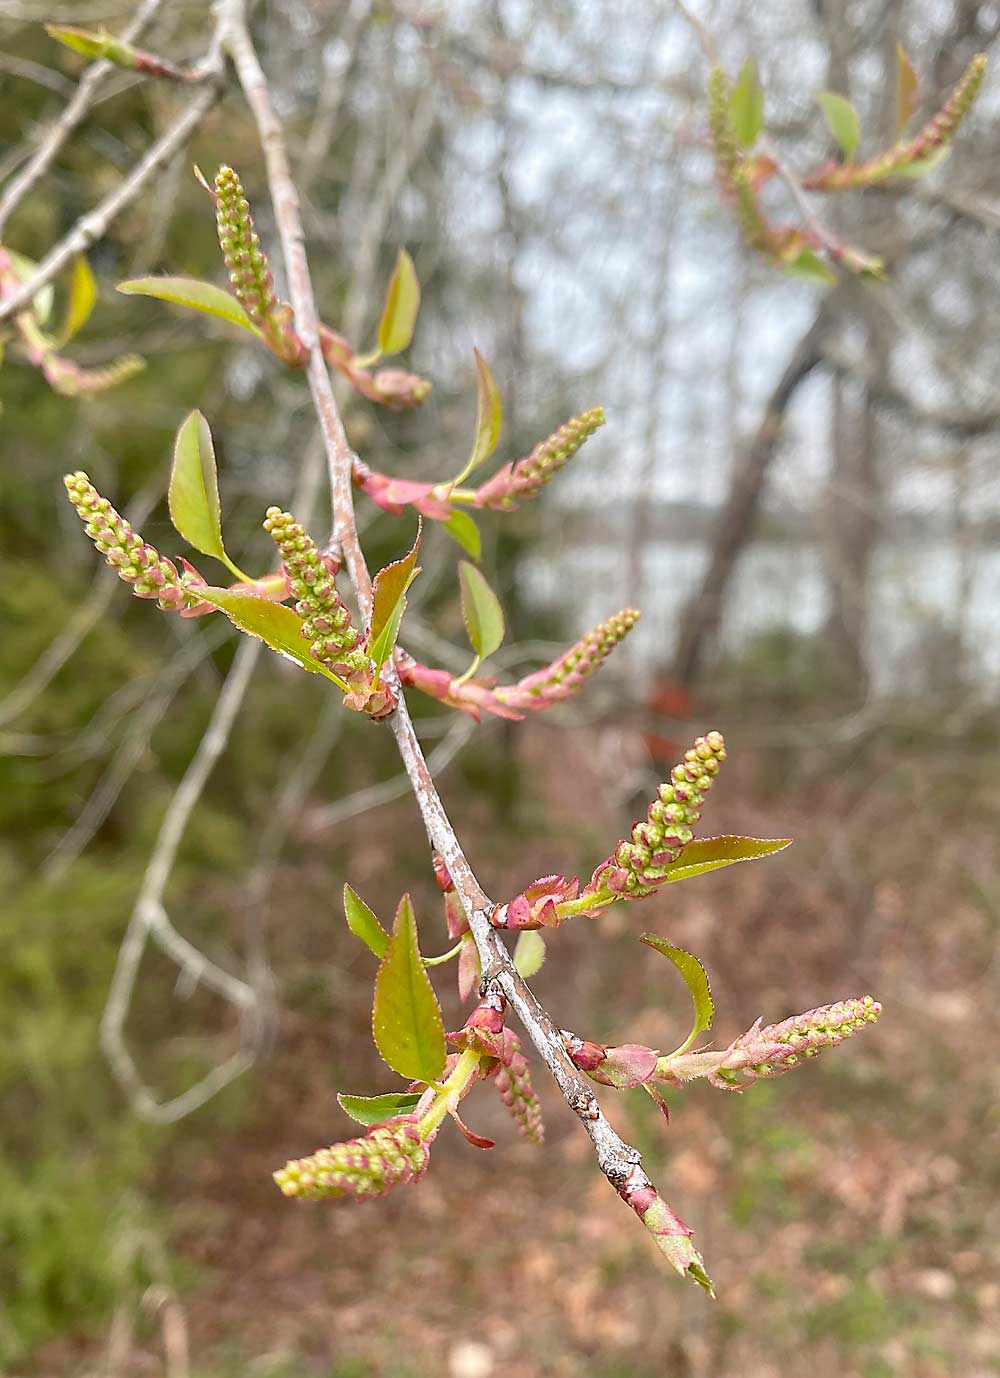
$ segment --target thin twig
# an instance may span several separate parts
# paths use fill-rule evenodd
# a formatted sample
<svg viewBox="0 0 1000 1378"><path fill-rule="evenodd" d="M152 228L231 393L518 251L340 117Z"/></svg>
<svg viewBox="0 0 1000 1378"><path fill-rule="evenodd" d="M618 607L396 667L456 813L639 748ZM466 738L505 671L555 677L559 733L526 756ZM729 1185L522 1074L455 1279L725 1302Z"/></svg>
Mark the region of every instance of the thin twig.
<svg viewBox="0 0 1000 1378"><path fill-rule="evenodd" d="M80 218L69 232L46 256L35 271L18 290L0 303L0 322L25 308L40 289L46 285L77 256L103 235L114 220L139 194L153 175L168 163L190 138L208 111L222 97L221 64L215 44L212 53L205 63L212 76L192 94L183 111L122 181L97 207Z"/></svg>
<svg viewBox="0 0 1000 1378"><path fill-rule="evenodd" d="M105 78L118 69L108 59L101 59L87 67L80 79L73 96L46 135L35 153L19 174L10 184L0 201L0 238L9 217L28 193L46 172L70 135L84 118ZM130 43L140 36L155 14L163 0L143 0L132 19L121 35L121 41Z"/></svg>

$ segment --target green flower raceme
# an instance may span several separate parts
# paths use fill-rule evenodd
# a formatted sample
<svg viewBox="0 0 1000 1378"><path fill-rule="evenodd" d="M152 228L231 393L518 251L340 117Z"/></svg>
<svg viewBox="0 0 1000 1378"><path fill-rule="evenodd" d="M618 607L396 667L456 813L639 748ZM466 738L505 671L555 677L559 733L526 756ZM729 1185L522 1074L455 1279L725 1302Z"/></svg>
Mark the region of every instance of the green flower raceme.
<svg viewBox="0 0 1000 1378"><path fill-rule="evenodd" d="M421 1138L415 1116L401 1116L371 1128L366 1135L321 1149L306 1158L290 1161L272 1176L285 1197L328 1198L352 1197L357 1200L365 1200L384 1195L396 1186L418 1180L426 1170L432 1138Z"/></svg>
<svg viewBox="0 0 1000 1378"><path fill-rule="evenodd" d="M176 565L147 543L93 486L85 472L79 471L63 478L68 495L85 525L85 531L107 562L140 598L157 600L160 609L190 614L215 610L198 597L197 589L207 582L183 559L184 573L179 572Z"/></svg>
<svg viewBox="0 0 1000 1378"><path fill-rule="evenodd" d="M493 478L476 489L475 506L496 511L512 511L520 501L536 497L546 483L573 457L583 444L605 421L604 408L598 406L568 421L549 437L536 445L529 455L514 463L507 463Z"/></svg>
<svg viewBox="0 0 1000 1378"><path fill-rule="evenodd" d="M231 167L221 166L216 176L214 191L219 242L234 293L252 322L261 332L270 349L287 363L300 366L306 361L307 352L292 327L292 308L278 300L267 258L254 227L253 218L238 175Z"/></svg>

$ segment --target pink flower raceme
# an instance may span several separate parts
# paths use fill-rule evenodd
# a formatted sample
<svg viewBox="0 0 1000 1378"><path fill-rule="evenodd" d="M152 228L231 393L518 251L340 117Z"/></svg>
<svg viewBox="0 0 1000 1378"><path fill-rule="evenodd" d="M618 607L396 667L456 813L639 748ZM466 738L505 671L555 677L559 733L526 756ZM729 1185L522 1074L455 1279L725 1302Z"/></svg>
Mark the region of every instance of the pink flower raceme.
<svg viewBox="0 0 1000 1378"><path fill-rule="evenodd" d="M396 1186L418 1180L426 1170L433 1135L426 1138L421 1137L416 1116L399 1116L370 1129L366 1135L322 1149L305 1158L291 1161L272 1175L284 1195L291 1197L320 1198L352 1197L359 1201L384 1195Z"/></svg>
<svg viewBox="0 0 1000 1378"><path fill-rule="evenodd" d="M604 408L598 406L568 421L549 437L537 444L528 456L514 463L508 463L491 479L476 490L474 501L476 507L500 511L513 511L520 501L536 497L543 487L577 452L584 443L605 421Z"/></svg>
<svg viewBox="0 0 1000 1378"><path fill-rule="evenodd" d="M401 681L450 706L468 713L478 721L483 712L511 720L520 720L528 713L546 709L574 694L601 665L635 625L640 615L637 610L627 608L613 615L592 629L552 663L508 686L497 686L491 678L459 680L442 670L435 670L418 662L401 650L396 650L395 661Z"/></svg>
<svg viewBox="0 0 1000 1378"><path fill-rule="evenodd" d="M760 1019L723 1051L695 1051L663 1056L648 1047L628 1044L611 1048L562 1031L563 1044L573 1064L599 1084L622 1090L654 1082L682 1088L689 1081L704 1078L719 1089L742 1090L755 1079L779 1075L815 1058L826 1048L838 1045L878 1020L882 1006L867 994L819 1007L763 1028Z"/></svg>

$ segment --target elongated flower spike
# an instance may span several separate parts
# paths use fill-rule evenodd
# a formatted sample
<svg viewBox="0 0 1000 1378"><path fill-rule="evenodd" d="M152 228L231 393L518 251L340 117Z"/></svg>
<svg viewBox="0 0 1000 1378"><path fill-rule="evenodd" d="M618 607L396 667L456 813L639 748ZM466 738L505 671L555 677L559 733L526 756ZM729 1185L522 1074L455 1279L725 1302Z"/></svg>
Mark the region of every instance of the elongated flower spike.
<svg viewBox="0 0 1000 1378"><path fill-rule="evenodd" d="M509 1030L504 1030L504 1046L502 1056L487 1075L491 1077L502 1101L524 1137L533 1144L540 1145L544 1139L544 1126L539 1102L531 1081L529 1066L521 1051L520 1040Z"/></svg>
<svg viewBox="0 0 1000 1378"><path fill-rule="evenodd" d="M216 203L219 241L234 293L252 322L261 332L268 346L278 357L295 366L302 366L308 357L305 348L293 329L291 307L277 299L267 258L254 227L253 218L238 175L232 168L224 165L217 171L213 193Z"/></svg>
<svg viewBox="0 0 1000 1378"><path fill-rule="evenodd" d="M506 465L492 478L477 489L474 503L476 507L498 511L513 511L519 502L536 497L545 485L577 452L585 442L605 421L604 408L597 406L568 421L550 436L536 445L527 457Z"/></svg>
<svg viewBox="0 0 1000 1378"><path fill-rule="evenodd" d="M523 678L511 687L494 689L494 696L504 705L526 712L549 706L571 696L600 667L615 648L635 626L641 615L638 609L625 608L599 624L588 632L553 663Z"/></svg>
<svg viewBox="0 0 1000 1378"><path fill-rule="evenodd" d="M812 191L836 191L865 187L924 162L950 142L967 115L979 91L985 74L987 59L985 54L978 54L973 58L941 110L934 115L913 138L901 140L884 152L861 163L830 161L817 171L802 179L802 187Z"/></svg>
<svg viewBox="0 0 1000 1378"><path fill-rule="evenodd" d="M721 1053L690 1053L659 1059L655 1075L657 1080L674 1085L681 1085L697 1077L707 1077L711 1085L725 1090L741 1090L758 1078L774 1077L816 1058L826 1048L836 1046L877 1021L882 1011L882 1005L869 994L816 1008L778 1023L762 1027L760 1019Z"/></svg>
<svg viewBox="0 0 1000 1378"><path fill-rule="evenodd" d="M295 610L302 622L301 633L314 657L349 685L350 691L344 698L347 706L378 717L396 706L391 691L384 686L372 691L373 664L361 647L361 636L353 625L350 612L337 592L335 582L336 566L320 554L311 538L290 513L272 505L267 511L263 525L277 545L288 579L291 596L296 599Z"/></svg>
<svg viewBox="0 0 1000 1378"><path fill-rule="evenodd" d="M122 580L130 584L136 597L156 600L160 608L167 611L215 610L200 600L196 591L199 584L204 586L205 580L185 561L185 573L181 574L172 561L160 555L156 548L148 544L94 487L83 470L64 477L67 494L85 525L85 530L97 549Z"/></svg>
<svg viewBox="0 0 1000 1378"><path fill-rule="evenodd" d="M650 804L646 819L634 825L630 838L621 840L609 858L596 868L587 887L581 888L578 880L560 876L544 877L493 910L489 919L495 927L521 929L556 927L567 918L595 915L619 900L646 898L669 879L685 846L690 843L706 795L726 755L722 734L714 730L696 740L683 761L673 769L670 780L661 785L656 799Z"/></svg>
<svg viewBox="0 0 1000 1378"><path fill-rule="evenodd" d="M596 870L586 893L607 890L621 898L638 898L648 895L665 880L683 848L691 841L705 798L726 755L722 733L712 731L697 740L686 753L684 761L673 768L670 780L660 786L657 797L649 806L646 820L633 826L630 838L621 841L608 861Z"/></svg>
<svg viewBox="0 0 1000 1378"><path fill-rule="evenodd" d="M498 686L488 679L457 680L447 671L433 669L416 661L402 650L396 652L396 666L402 682L470 715L478 721L483 712L511 720L521 720L526 713L544 710L573 695L604 662L613 650L634 627L640 616L637 609L624 609L597 625L555 661L512 685Z"/></svg>
<svg viewBox="0 0 1000 1378"><path fill-rule="evenodd" d="M724 70L717 66L710 73L708 88L708 117L718 181L723 194L734 206L742 237L750 248L773 254L776 248L774 230L761 210L755 189L753 174L737 140L730 112L731 91L729 81Z"/></svg>
<svg viewBox="0 0 1000 1378"><path fill-rule="evenodd" d="M351 1197L359 1201L385 1195L396 1186L418 1180L426 1170L433 1134L425 1138L419 1132L416 1115L400 1116L372 1128L366 1135L321 1149L306 1158L290 1161L272 1176L285 1197L328 1198Z"/></svg>

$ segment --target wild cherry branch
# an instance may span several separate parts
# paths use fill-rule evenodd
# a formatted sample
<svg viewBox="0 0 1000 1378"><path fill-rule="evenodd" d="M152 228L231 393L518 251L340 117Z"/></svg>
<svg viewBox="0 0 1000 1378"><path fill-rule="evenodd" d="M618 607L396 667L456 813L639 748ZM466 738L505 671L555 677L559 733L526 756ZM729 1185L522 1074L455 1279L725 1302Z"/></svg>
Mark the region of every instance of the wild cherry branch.
<svg viewBox="0 0 1000 1378"><path fill-rule="evenodd" d="M564 876L546 876L498 907L483 892L444 809L408 714L401 683L419 687L459 710L515 716L560 700L582 686L636 621L632 609L608 619L551 665L513 685L499 687L476 673L504 638L503 609L474 563L459 564L462 610L474 659L458 678L421 666L396 647L408 589L419 573L420 528L407 553L371 578L358 536L351 499L358 461L347 442L327 371L329 349L313 294L295 185L267 81L247 31L243 0L222 0L219 37L256 118L292 301L280 303L239 180L229 167L221 169L214 183L220 241L234 293L182 279L150 279L126 288L207 310L253 332L285 365L305 371L323 437L333 497L334 540L322 551L291 512L272 505L263 520L280 558L277 570L247 575L231 560L223 540L214 449L206 420L194 411L177 432L169 494L172 521L184 542L237 577L230 586L212 585L189 561L164 557L127 523L81 472L67 477L66 488L96 546L134 593L184 617L222 611L237 628L337 687L347 708L389 723L433 847L451 947L435 958L422 955L413 904L404 894L389 931L353 889L345 889L345 921L375 957L372 1034L382 1058L406 1088L371 1097L342 1095L341 1106L369 1132L288 1164L274 1176L286 1195L371 1197L423 1176L435 1137L448 1116L477 1148L493 1146L459 1116L458 1105L479 1082L490 1082L530 1140L542 1140L539 1107L518 1039L505 1025L512 1009L593 1143L600 1168L676 1270L711 1291L711 1283L685 1225L654 1188L635 1149L620 1138L605 1117L591 1085L676 1085L703 1075L717 1085L780 1068L841 1038L878 1014L869 998L808 1013L796 1023L751 1030L721 1055L690 1048L711 1023L707 979L698 960L656 937L645 939L681 970L696 1003L693 1030L672 1054L585 1044L566 1035L536 1000L525 980L545 954L536 930L654 895L665 885L779 850L786 840L693 837L703 804L726 755L722 736L712 731L696 741L626 838L619 841L585 886ZM520 496L533 496L603 418L595 409L498 475L479 506L507 511ZM495 452L502 422L502 403L489 369L477 353L477 419L470 455L439 497L449 508L471 474ZM383 312L378 353L406 346L412 334L420 294L408 259L399 258ZM461 1029L447 1035L428 970L455 960L463 999L478 986L479 1000ZM349 574L357 621L337 584L343 566ZM504 946L503 929L523 931L513 958Z"/></svg>

